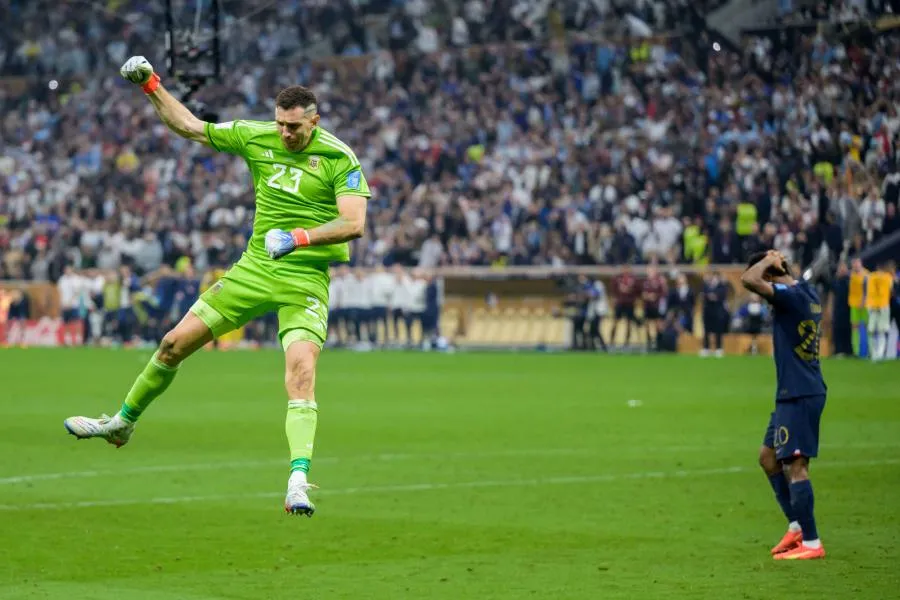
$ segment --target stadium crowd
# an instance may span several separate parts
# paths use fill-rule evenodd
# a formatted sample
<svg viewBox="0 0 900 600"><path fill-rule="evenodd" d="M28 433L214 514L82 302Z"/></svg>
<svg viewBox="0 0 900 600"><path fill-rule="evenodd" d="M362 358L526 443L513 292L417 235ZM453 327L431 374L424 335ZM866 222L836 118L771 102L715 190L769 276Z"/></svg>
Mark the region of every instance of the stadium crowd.
<svg viewBox="0 0 900 600"><path fill-rule="evenodd" d="M724 3L720 0L569 0L560 3L543 0L286 0L276 3L219 0L224 63L232 67L242 63L264 63L279 59L314 58L333 55L354 56L386 49L393 51L412 49L423 53L500 41L538 42L561 30L595 32L625 22L628 15L634 28L668 31L695 26L701 15ZM25 27L8 31L0 43L0 73L7 75L37 75L57 77L115 71L135 48L142 48L149 59L161 65L163 45L158 41L166 28L165 3L142 0L109 0L96 2L31 0L0 0L0 21L22 23ZM212 3L208 0L171 0L175 22L203 27L212 17Z"/></svg>
<svg viewBox="0 0 900 600"><path fill-rule="evenodd" d="M631 14L661 30L693 27L698 5L704 11L718 2L589 2L567 4L568 10L546 13L548 2L284 2L274 13L253 15L228 29L227 77L203 89L197 97L221 118L271 118L272 98L282 85L309 81L319 96L324 124L357 151L372 189L367 236L353 244L353 264L428 268L443 265L513 265L739 263L759 247L776 247L795 262L807 265L821 245L856 255L868 244L898 229L898 37L890 33L862 41L807 32L776 48L767 36L750 36L739 53L711 43L707 34L650 38L622 36L594 42L588 35L556 35L567 28L585 32L604 23L604 8L620 16L627 3ZM148 103L117 77L117 65L131 52L144 52L161 66L161 16L152 2L111 3L106 12L82 11L75 2L41 14L47 25L19 30L2 46L0 69L4 73L43 76L27 93L1 96L0 279L58 281L68 269L118 274L104 278L138 292L125 282L163 271L216 273L239 257L252 225L253 195L245 165L168 133ZM351 56L339 61L278 61L298 49L289 43L320 37L336 52ZM40 24L39 3L0 0L0 12ZM361 25L384 13L391 16L384 39ZM457 5L467 36L440 11ZM240 13L241 2L223 2L226 24Z"/></svg>
<svg viewBox="0 0 900 600"><path fill-rule="evenodd" d="M778 0L778 10L773 20L779 24L801 24L813 22L822 22L840 24L846 24L853 23L887 14L900 14L900 3L896 0L838 0L826 1Z"/></svg>

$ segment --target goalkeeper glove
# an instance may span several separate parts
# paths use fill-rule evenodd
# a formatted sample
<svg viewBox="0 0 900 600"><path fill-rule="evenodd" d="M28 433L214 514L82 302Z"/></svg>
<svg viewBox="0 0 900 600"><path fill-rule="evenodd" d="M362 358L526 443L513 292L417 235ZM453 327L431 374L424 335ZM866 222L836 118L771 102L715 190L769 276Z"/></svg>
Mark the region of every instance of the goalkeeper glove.
<svg viewBox="0 0 900 600"><path fill-rule="evenodd" d="M147 94L154 92L158 87L160 83L160 79L159 75L155 73L153 67L145 57L141 56L133 56L126 61L120 69L120 73L122 77L131 82L142 86L143 91Z"/></svg>
<svg viewBox="0 0 900 600"><path fill-rule="evenodd" d="M278 229L273 229L268 231L265 237L265 243L266 251L271 259L278 259L285 255L290 253L299 247L305 247L310 245L310 239L307 230L299 228L291 231L286 231Z"/></svg>

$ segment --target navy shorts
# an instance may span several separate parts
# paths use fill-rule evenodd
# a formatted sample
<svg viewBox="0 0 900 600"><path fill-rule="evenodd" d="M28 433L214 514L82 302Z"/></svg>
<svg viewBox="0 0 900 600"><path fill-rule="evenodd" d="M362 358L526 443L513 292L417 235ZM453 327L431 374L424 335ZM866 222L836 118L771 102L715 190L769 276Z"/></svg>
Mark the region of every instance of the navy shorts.
<svg viewBox="0 0 900 600"><path fill-rule="evenodd" d="M763 442L765 446L776 449L776 459L787 461L797 457L815 458L818 453L820 420L826 401L824 394L785 400L776 402L776 409L772 412Z"/></svg>

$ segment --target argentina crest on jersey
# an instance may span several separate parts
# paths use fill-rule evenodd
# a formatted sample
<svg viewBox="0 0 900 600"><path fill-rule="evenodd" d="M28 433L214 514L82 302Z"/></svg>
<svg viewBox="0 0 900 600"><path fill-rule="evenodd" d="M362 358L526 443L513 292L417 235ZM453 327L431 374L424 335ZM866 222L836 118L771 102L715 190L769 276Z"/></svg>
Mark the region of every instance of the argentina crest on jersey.
<svg viewBox="0 0 900 600"><path fill-rule="evenodd" d="M308 160L308 168L312 171L318 170L320 161L320 156L310 156Z"/></svg>

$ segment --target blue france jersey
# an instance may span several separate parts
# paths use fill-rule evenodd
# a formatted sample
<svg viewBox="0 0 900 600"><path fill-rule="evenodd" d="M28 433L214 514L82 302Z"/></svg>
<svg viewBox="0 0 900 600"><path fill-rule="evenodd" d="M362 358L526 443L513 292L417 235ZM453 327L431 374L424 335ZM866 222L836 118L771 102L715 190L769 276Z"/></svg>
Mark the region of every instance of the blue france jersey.
<svg viewBox="0 0 900 600"><path fill-rule="evenodd" d="M776 400L786 400L805 396L824 395L827 390L820 369L819 354L820 332L822 309L818 295L813 287L807 281L799 281L795 285L773 284L774 292L772 303L774 310L773 335L774 357L776 365L777 383Z"/></svg>

